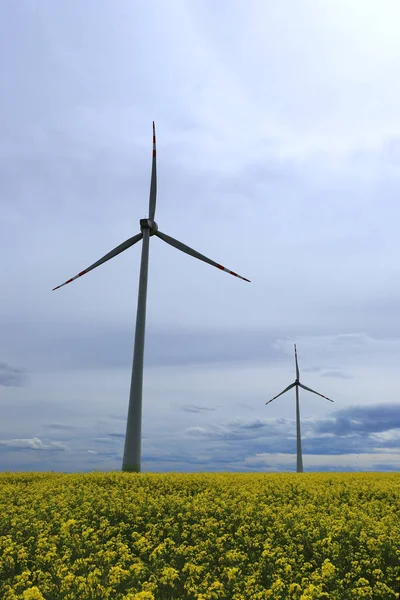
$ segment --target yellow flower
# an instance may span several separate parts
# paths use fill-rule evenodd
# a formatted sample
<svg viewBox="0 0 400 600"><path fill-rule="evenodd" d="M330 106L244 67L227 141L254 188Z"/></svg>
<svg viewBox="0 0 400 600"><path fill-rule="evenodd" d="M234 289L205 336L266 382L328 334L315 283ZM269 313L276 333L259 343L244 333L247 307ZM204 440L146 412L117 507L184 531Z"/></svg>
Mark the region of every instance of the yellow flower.
<svg viewBox="0 0 400 600"><path fill-rule="evenodd" d="M35 586L33 586L23 592L23 600L45 600L44 596L41 593L39 589Z"/></svg>
<svg viewBox="0 0 400 600"><path fill-rule="evenodd" d="M174 586L174 584L175 580L179 578L179 574L177 570L171 567L166 567L162 569L160 578L160 582L165 585L170 585Z"/></svg>

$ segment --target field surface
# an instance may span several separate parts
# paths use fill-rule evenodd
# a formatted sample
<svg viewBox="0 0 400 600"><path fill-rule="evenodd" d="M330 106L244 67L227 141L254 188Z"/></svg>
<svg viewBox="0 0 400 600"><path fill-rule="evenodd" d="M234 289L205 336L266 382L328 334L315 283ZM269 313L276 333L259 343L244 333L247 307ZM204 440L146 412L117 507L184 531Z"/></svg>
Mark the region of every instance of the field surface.
<svg viewBox="0 0 400 600"><path fill-rule="evenodd" d="M0 473L0 599L5 600L152 600L212 600L315 599L338 600L370 599L389 600L398 598L400 575L400 474L150 474L98 473L75 475L49 473L20 474Z"/></svg>

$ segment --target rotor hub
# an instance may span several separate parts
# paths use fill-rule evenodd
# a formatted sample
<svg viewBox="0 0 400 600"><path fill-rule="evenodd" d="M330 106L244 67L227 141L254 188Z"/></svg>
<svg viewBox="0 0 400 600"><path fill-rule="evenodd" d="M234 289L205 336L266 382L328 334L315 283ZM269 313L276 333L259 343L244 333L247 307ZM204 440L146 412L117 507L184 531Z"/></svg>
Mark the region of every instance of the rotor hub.
<svg viewBox="0 0 400 600"><path fill-rule="evenodd" d="M157 223L153 220L149 219L141 219L140 222L140 228L143 234L144 230L149 230L150 237L151 236L152 236L158 231L158 227Z"/></svg>

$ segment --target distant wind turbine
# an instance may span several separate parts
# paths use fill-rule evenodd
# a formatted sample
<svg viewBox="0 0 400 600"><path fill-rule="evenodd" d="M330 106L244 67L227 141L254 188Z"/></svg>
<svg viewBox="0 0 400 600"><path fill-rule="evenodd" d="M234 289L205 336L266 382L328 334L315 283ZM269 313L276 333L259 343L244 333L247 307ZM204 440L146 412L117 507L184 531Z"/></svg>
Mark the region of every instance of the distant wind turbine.
<svg viewBox="0 0 400 600"><path fill-rule="evenodd" d="M329 398L302 384L299 380L299 368L298 364L297 355L296 344L294 344L295 357L296 373L296 378L295 382L291 384L287 387L280 393L269 401L264 404L268 404L294 387L296 387L296 418L297 440L297 472L303 472L302 448L301 441L300 409L299 408L299 387L322 397L331 402L335 402Z"/></svg>
<svg viewBox="0 0 400 600"><path fill-rule="evenodd" d="M130 393L125 441L122 470L126 471L141 472L141 433L142 409L143 364L145 336L146 303L148 275L149 247L149 240L151 236L155 235L165 242L183 252L248 282L249 280L215 262L177 240L158 230L158 224L154 221L156 205L157 179L156 172L156 148L155 125L153 120L153 153L149 205L149 218L140 220L140 226L141 232L125 241L82 272L53 289L53 291L73 281L121 253L143 239L140 269L136 323Z"/></svg>

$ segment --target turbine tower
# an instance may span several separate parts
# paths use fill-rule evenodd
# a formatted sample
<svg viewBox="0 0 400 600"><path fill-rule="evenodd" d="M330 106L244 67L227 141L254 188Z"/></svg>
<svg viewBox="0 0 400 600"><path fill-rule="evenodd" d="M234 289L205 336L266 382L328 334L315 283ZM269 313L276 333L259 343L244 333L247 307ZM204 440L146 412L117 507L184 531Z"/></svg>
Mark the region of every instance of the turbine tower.
<svg viewBox="0 0 400 600"><path fill-rule="evenodd" d="M333 402L333 400L300 383L299 376L299 368L298 364L296 344L294 344L295 359L296 373L296 378L295 382L291 384L287 387L280 393L276 396L264 404L268 404L294 387L296 387L296 419L297 441L297 472L303 472L302 448L301 441L300 409L299 406L299 387L322 397L331 402Z"/></svg>
<svg viewBox="0 0 400 600"><path fill-rule="evenodd" d="M155 219L157 185L156 164L156 148L155 125L153 120L153 151L148 218L140 220L140 233L130 238L109 252L93 264L62 284L54 288L53 291L71 282L94 269L124 251L143 239L140 268L138 292L138 298L131 383L129 401L122 471L141 472L141 434L142 412L143 364L145 339L146 304L148 276L149 246L150 237L156 236L168 244L183 252L245 281L250 281L187 246L181 242L158 230L158 226Z"/></svg>

